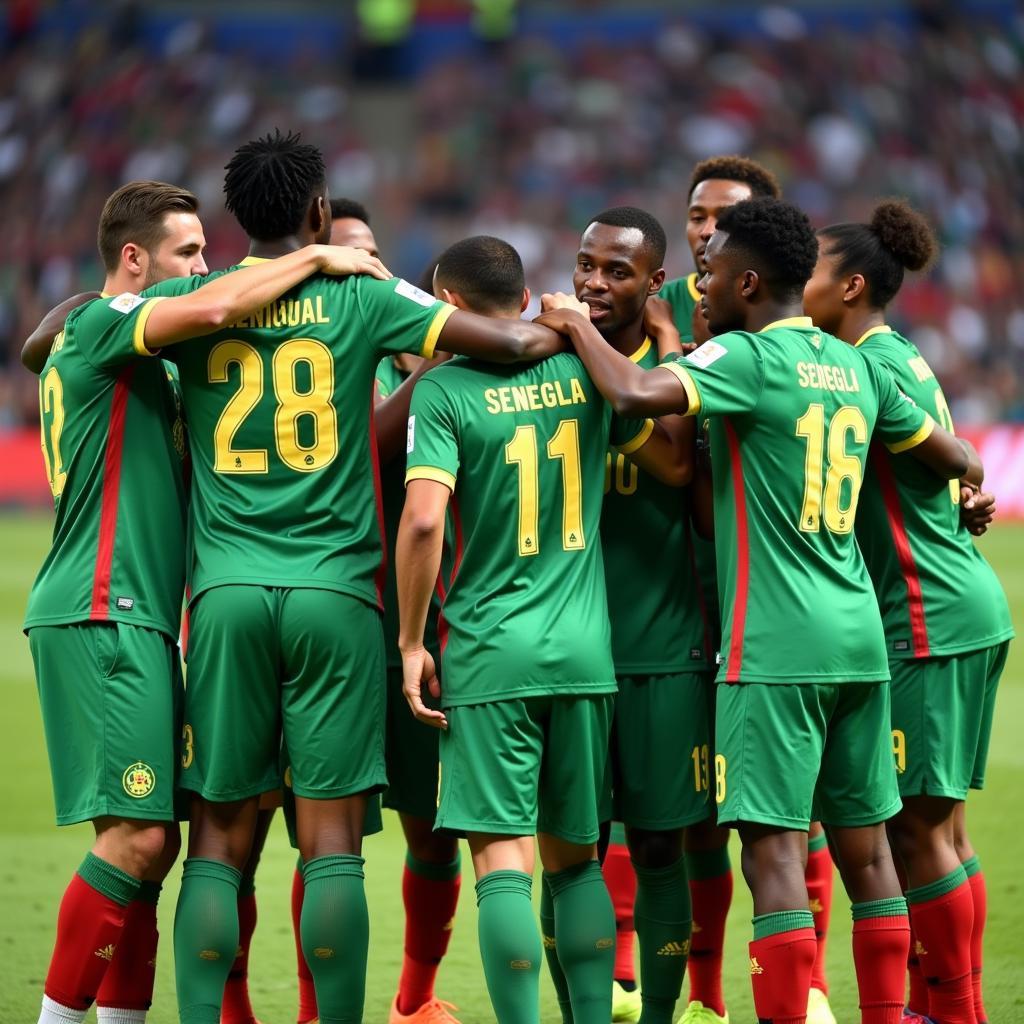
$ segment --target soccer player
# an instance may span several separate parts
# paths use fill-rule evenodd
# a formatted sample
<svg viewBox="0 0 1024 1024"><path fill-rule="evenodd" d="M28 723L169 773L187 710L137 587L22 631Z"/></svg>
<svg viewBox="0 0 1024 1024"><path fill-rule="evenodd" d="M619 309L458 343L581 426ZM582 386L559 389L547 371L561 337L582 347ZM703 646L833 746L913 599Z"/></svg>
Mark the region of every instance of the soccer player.
<svg viewBox="0 0 1024 1024"><path fill-rule="evenodd" d="M679 413L709 416L720 598L723 614L723 657L717 693L715 779L720 822L736 824L744 846L743 867L754 898L754 939L749 948L756 1015L779 1022L804 1021L816 945L804 876L809 820L818 816L830 831L854 914L853 949L864 1024L894 1024L900 1018L909 927L883 824L900 806L888 734L888 674L881 620L852 530L870 435L898 451L910 451L945 480L979 472L976 458L897 389L888 375L800 315L803 289L814 268L818 245L806 216L789 204L768 198L744 201L723 212L705 254L700 301L715 337L686 358L645 372L611 349L583 318L558 310L538 319L567 331L596 383L620 415Z"/></svg>
<svg viewBox="0 0 1024 1024"><path fill-rule="evenodd" d="M610 752L614 820L624 824L626 843L636 876L636 903L632 913L640 951L640 991L629 992L617 974L615 1003L619 1016L649 1024L670 1024L685 972L691 914L683 851L683 829L707 817L710 671L713 656L692 558L689 511L685 494L656 480L615 450L608 451L601 531L617 686ZM608 344L641 368L658 366L657 331L677 332L668 317L648 317L650 301L664 282L665 232L656 219L641 209L621 206L596 215L582 235L573 278L575 297L588 306L592 323ZM694 421L670 415L661 422L683 448L693 450ZM692 759L692 771L680 771L680 751ZM632 960L632 932L628 930L629 956Z"/></svg>
<svg viewBox="0 0 1024 1024"><path fill-rule="evenodd" d="M693 908L694 925L688 965L690 981L689 1002L679 1024L724 1024L728 1019L722 989L722 963L725 927L733 887L728 848L729 829L717 827L713 811L705 821L687 829L685 841L687 868ZM665 282L659 297L669 302L685 353L709 337L706 319L701 315L696 282L703 271L702 255L715 229L719 214L737 202L756 197L781 198L781 188L774 174L756 161L732 155L711 157L695 165L688 187L686 241L697 269L685 277ZM826 948L834 879L833 864L821 824L815 821L811 826L805 877L817 940L808 1011L809 1024L836 1024L827 999ZM717 602L713 542L705 541L697 534L692 542L717 649L720 625Z"/></svg>
<svg viewBox="0 0 1024 1024"><path fill-rule="evenodd" d="M461 882L461 865L457 838L450 832L433 832L438 786L438 733L413 719L402 692L402 662L398 644L398 617L394 549L404 498L404 445L410 398L415 381L434 363L412 353L401 353L383 358L376 369L377 402L375 412L378 452L381 458L381 486L387 566L383 605L387 676L387 718L385 748L388 782L381 803L397 812L408 847L401 885L406 922L403 960L397 992L390 1011L389 1024L448 1024L454 1020L446 1003L433 995L436 976L451 937ZM365 207L351 199L331 199L332 243L356 245L376 254L377 248ZM437 659L436 624L440 601L436 597L426 624L426 646ZM433 290L434 261L419 285L426 290Z"/></svg>
<svg viewBox="0 0 1024 1024"><path fill-rule="evenodd" d="M962 822L967 790L982 788L997 686L1013 632L1006 600L995 574L974 545L960 515L961 487L952 481L948 487L914 462L873 447L855 531L875 586L885 628L890 671L892 738L903 808L889 826L908 881L907 897L914 940L909 1011L946 1024L983 1024L987 1020L981 988L982 941L986 901L983 876ZM867 360L889 374L907 395L952 431L953 425L941 385L916 346L887 325L886 309L901 287L905 270L921 270L933 260L937 246L927 222L904 202L890 200L878 204L868 224L838 224L819 231L821 249L815 273L805 289L804 308L818 326L856 347Z"/></svg>
<svg viewBox="0 0 1024 1024"><path fill-rule="evenodd" d="M174 812L176 720L180 707L180 677L176 649L184 581L185 528L182 430L161 361L139 357L214 330L270 300L326 262L330 250L298 252L287 261L167 302L139 298L137 291L168 276L207 271L201 254L205 244L194 195L175 186L149 181L128 183L108 198L99 222L98 242L106 273L102 296L74 309L52 346L39 383L44 460L56 510L53 544L30 594L25 624L37 677L54 787L58 825L92 820L97 838L64 895L58 916L56 944L46 980L40 1022L80 1021L95 998L100 997L99 1020L117 1020L147 1010L152 992L156 896L180 845Z"/></svg>
<svg viewBox="0 0 1024 1024"><path fill-rule="evenodd" d="M368 922L360 854L367 797L384 787L383 734L384 665L380 616L381 554L370 408L374 371L383 353L409 350L431 355L435 346L499 360L540 358L564 344L552 331L533 324L503 324L454 309L402 281L361 277L342 286L320 277L176 353L193 454L191 628L182 752L182 786L193 793L189 847L175 921L175 961L180 1019L189 1024L215 1024L238 939L237 888L252 842L259 794L279 785L279 744L287 744L305 886L301 924L304 951L314 978L322 1021L360 1020L364 996ZM273 134L240 147L227 167L226 202L252 241L249 263L260 264L267 248L296 247L306 238L327 239L330 228L322 155L293 135ZM165 288L184 291L197 282L188 279Z"/></svg>
<svg viewBox="0 0 1024 1024"><path fill-rule="evenodd" d="M540 944L530 899L536 833L554 906L553 934L576 1024L606 1024L610 1017L615 918L596 858L599 796L603 783L615 685L598 527L608 439L677 486L685 483L692 466L677 454L666 433L648 421L625 422L612 417L574 355L565 353L531 365L499 368L459 359L430 371L415 387L409 423L407 495L397 542L400 633L406 695L417 718L443 730L440 738L441 782L435 827L466 831L476 873L481 952L488 989L499 1024L537 1023ZM509 244L483 235L456 243L439 258L434 289L458 307L488 312L497 323L516 322L528 301L520 258ZM441 559L446 509L451 503L457 549L442 611L443 687L438 682L435 661L424 645L424 625ZM441 702L439 711L425 705L424 690Z"/></svg>

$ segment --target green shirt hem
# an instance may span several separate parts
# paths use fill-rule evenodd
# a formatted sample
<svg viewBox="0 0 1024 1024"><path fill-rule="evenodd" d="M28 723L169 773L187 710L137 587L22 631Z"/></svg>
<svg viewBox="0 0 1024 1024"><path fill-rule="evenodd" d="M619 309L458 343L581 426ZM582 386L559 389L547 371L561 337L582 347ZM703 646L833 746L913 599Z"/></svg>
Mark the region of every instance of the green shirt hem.
<svg viewBox="0 0 1024 1024"><path fill-rule="evenodd" d="M555 689L548 685L525 686L510 688L498 691L490 691L485 694L451 698L444 693L444 682L442 682L442 690L441 705L442 709L464 706L470 706L531 697L558 697L616 693L618 688L614 680L597 682L580 682L562 685ZM442 669L442 681L447 678Z"/></svg>
<svg viewBox="0 0 1024 1024"><path fill-rule="evenodd" d="M242 585L281 589L315 589L347 594L365 602L381 612L381 602L375 590L371 591L334 581L311 578L267 577L247 576L245 577L219 577L195 587L189 600L189 608L206 591L223 586Z"/></svg>
<svg viewBox="0 0 1024 1024"><path fill-rule="evenodd" d="M858 683L890 683L890 674L887 666L879 671L860 674L845 673L839 674L809 674L799 679L792 674L784 677L742 673L741 678L734 682L724 680L724 672L720 673L721 677L716 679L716 684L725 686L757 683L771 685L808 685Z"/></svg>
<svg viewBox="0 0 1024 1024"><path fill-rule="evenodd" d="M988 638L976 639L960 643L929 646L929 654L918 659L912 648L906 651L898 651L892 650L888 652L890 662L900 662L912 660L924 660L935 657L943 657L958 654L980 652L1015 638L1015 631L1012 626Z"/></svg>
<svg viewBox="0 0 1024 1024"><path fill-rule="evenodd" d="M157 620L133 615L112 613L99 618L93 618L90 611L65 613L49 616L33 616L25 619L21 630L26 633L32 628L44 626L55 626L112 622L149 629L162 633L176 643L180 634L180 623L170 626Z"/></svg>

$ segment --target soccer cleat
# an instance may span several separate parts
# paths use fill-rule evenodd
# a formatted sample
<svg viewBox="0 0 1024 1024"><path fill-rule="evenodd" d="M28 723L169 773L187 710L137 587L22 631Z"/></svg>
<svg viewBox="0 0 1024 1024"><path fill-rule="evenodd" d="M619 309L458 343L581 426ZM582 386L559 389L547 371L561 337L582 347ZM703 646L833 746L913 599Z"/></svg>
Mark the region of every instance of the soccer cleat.
<svg viewBox="0 0 1024 1024"><path fill-rule="evenodd" d="M813 986L809 991L807 1014L807 1024L837 1024L836 1019L831 1009L826 992Z"/></svg>
<svg viewBox="0 0 1024 1024"><path fill-rule="evenodd" d="M729 1015L727 1009L723 1016L719 1014L699 1001L695 1000L688 1003L685 1010L675 1024L729 1024Z"/></svg>
<svg viewBox="0 0 1024 1024"><path fill-rule="evenodd" d="M612 1022L638 1022L642 1012L642 1001L639 986L632 991L628 991L617 981L613 981L612 1016Z"/></svg>
<svg viewBox="0 0 1024 1024"><path fill-rule="evenodd" d="M454 1005L434 997L411 1014L401 1014L398 1009L398 998L397 994L392 1004L389 1016L389 1024L461 1024L458 1020L450 1011L459 1009Z"/></svg>
<svg viewBox="0 0 1024 1024"><path fill-rule="evenodd" d="M901 1018L901 1024L934 1024L931 1018L913 1011L905 1006Z"/></svg>

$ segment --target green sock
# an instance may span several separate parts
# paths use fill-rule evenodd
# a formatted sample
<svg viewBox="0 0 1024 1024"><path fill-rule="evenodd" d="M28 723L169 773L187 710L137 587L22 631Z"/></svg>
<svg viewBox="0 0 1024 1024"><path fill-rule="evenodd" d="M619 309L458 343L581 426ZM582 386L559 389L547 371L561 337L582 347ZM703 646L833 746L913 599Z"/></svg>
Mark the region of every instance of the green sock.
<svg viewBox="0 0 1024 1024"><path fill-rule="evenodd" d="M539 1024L539 980L541 949L531 901L532 877L520 871L503 870L489 873L476 883L479 943L487 987L498 1024Z"/></svg>
<svg viewBox="0 0 1024 1024"><path fill-rule="evenodd" d="M576 1024L606 1024L611 1018L612 985L615 964L616 934L614 910L598 862L591 861L554 873L544 873L545 885L550 887L553 900L557 940L557 955L564 971L571 997L571 1015Z"/></svg>
<svg viewBox="0 0 1024 1024"><path fill-rule="evenodd" d="M671 1024L675 1004L680 994L689 950L692 916L689 890L684 857L665 868L645 868L635 865L637 888L634 917L639 946L642 1005L641 1024Z"/></svg>
<svg viewBox="0 0 1024 1024"><path fill-rule="evenodd" d="M239 932L237 906L237 896L241 873L230 865L210 859L190 858L184 862L181 886L175 914L173 939L177 996L181 1024L218 1024L224 986L236 954Z"/></svg>
<svg viewBox="0 0 1024 1024"><path fill-rule="evenodd" d="M555 910L548 873L544 872L542 880L540 919L544 952L560 1009L563 1024L573 1024L573 1014L568 983L560 962L556 948L555 929Z"/></svg>
<svg viewBox="0 0 1024 1024"><path fill-rule="evenodd" d="M300 925L302 948L313 977L321 1024L361 1024L363 1017L369 935L368 911L364 885L363 858L355 855L325 855L306 862L303 868L305 890Z"/></svg>

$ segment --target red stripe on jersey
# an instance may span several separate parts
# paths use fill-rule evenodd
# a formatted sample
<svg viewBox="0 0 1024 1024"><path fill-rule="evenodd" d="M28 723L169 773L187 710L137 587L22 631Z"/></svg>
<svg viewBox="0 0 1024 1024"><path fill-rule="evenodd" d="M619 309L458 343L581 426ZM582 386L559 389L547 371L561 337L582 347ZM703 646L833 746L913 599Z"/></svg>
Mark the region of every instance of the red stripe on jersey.
<svg viewBox="0 0 1024 1024"><path fill-rule="evenodd" d="M436 587L442 603L438 616L437 630L440 649L443 654L447 644L448 634L448 628L444 613L444 601L454 582L463 556L463 530L460 510L457 499L453 493L449 505L455 537L455 546L452 569L447 588L444 583L443 573L439 572Z"/></svg>
<svg viewBox="0 0 1024 1024"><path fill-rule="evenodd" d="M871 445L870 456L872 466L878 478L895 549L907 592L908 609L914 654L916 658L929 657L930 651L921 584L902 513L898 488L892 469L888 453L876 443Z"/></svg>
<svg viewBox="0 0 1024 1024"><path fill-rule="evenodd" d="M694 545L694 531L691 522L687 524L690 571L696 586L699 610L701 615L703 628L705 657L711 662L715 653L712 649L709 620L706 597L703 587L703 582L697 566Z"/></svg>
<svg viewBox="0 0 1024 1024"><path fill-rule="evenodd" d="M125 425L130 383L134 368L130 364L119 375L113 391L104 460L100 518L96 562L94 572L90 620L106 620L109 616L110 581L116 533Z"/></svg>
<svg viewBox="0 0 1024 1024"><path fill-rule="evenodd" d="M369 430L370 452L373 474L374 497L381 550L381 561L374 575L378 606L383 612L384 602L384 591L388 561L380 469L375 422L374 399L376 392L376 381L371 384L371 396L369 416Z"/></svg>
<svg viewBox="0 0 1024 1024"><path fill-rule="evenodd" d="M739 682L742 667L743 645L748 599L749 577L749 558L748 525L741 450L734 428L728 418L723 418L728 442L734 498L737 553L737 563L732 622L726 666L726 682Z"/></svg>

